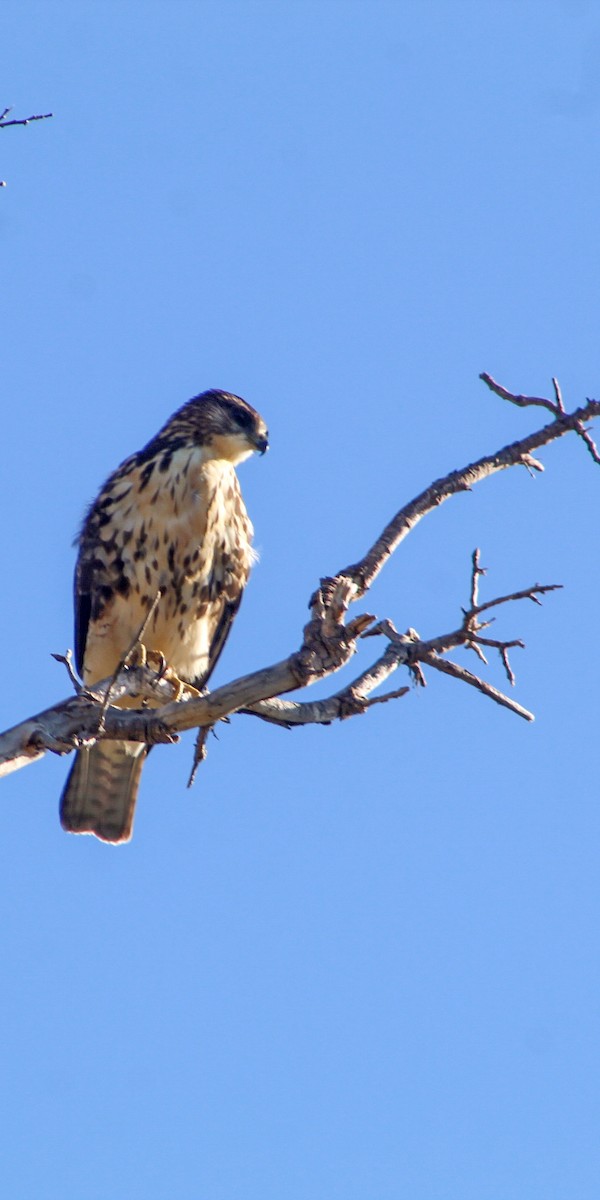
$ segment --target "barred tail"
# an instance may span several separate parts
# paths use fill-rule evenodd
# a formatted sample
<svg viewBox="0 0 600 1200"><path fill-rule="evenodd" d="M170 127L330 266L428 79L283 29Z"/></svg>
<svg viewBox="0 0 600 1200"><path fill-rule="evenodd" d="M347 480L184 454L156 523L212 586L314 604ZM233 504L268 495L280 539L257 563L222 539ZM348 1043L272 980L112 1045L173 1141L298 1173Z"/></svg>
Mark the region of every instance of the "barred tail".
<svg viewBox="0 0 600 1200"><path fill-rule="evenodd" d="M98 742L92 748L78 751L61 796L60 817L63 828L69 832L93 834L101 840L112 843L126 842L131 838L135 807L141 772L148 750L142 743L107 741Z"/></svg>

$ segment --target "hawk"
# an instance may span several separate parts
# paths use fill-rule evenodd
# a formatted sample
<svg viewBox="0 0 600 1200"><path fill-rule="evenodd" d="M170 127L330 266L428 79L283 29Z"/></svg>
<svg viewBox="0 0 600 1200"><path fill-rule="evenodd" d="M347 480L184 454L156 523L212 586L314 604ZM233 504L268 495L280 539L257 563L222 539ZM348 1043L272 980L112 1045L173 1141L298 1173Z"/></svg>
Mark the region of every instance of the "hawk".
<svg viewBox="0 0 600 1200"><path fill-rule="evenodd" d="M85 517L79 538L74 587L76 665L85 683L90 686L113 675L159 596L142 638L147 650L157 652L181 680L201 689L207 682L223 648L245 587L254 557L251 545L253 530L242 499L235 466L257 451L263 454L268 448L268 431L260 415L239 396L211 389L185 403L142 450L126 459L107 480ZM93 834L105 842L120 843L130 839L138 786L148 747L139 743L104 740L78 751L60 800L61 825L70 832Z"/></svg>

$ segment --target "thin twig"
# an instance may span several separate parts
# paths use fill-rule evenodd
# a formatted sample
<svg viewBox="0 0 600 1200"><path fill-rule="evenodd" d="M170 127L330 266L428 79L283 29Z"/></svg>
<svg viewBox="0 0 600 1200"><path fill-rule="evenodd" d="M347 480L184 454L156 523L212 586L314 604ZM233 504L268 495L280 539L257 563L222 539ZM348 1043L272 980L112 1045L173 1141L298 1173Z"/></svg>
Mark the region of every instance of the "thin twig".
<svg viewBox="0 0 600 1200"><path fill-rule="evenodd" d="M545 408L556 417L565 411L561 400L557 399L556 403L546 398L537 397L513 393L500 384L487 372L482 372L479 377L495 394L515 405L523 408L536 406ZM555 380L553 380L556 392L557 385Z"/></svg>
<svg viewBox="0 0 600 1200"><path fill-rule="evenodd" d="M556 402L556 406L558 410L563 414L566 410L563 401L561 389L558 380L554 377L552 377L552 382L555 394Z"/></svg>
<svg viewBox="0 0 600 1200"><path fill-rule="evenodd" d="M593 460L596 464L600 465L600 454L588 430L584 427L582 423L578 423L574 431L580 436L590 453Z"/></svg>
<svg viewBox="0 0 600 1200"><path fill-rule="evenodd" d="M486 574L486 569L480 567L480 551L477 547L473 552L472 557L472 570L470 600L470 608L473 609L477 606L479 578Z"/></svg>
<svg viewBox="0 0 600 1200"><path fill-rule="evenodd" d="M1 115L0 113L0 128L6 128L12 126L26 126L33 122L51 118L54 114L52 113L32 115L27 118L21 119L12 119L9 121L4 120L4 117L12 110L8 106Z"/></svg>
<svg viewBox="0 0 600 1200"><path fill-rule="evenodd" d="M7 106L0 115L0 129L20 125L24 126L36 121L44 120L53 117L52 113L32 115L24 119L12 119L8 121L4 119L11 110L11 106ZM6 180L0 180L0 187L7 187Z"/></svg>
<svg viewBox="0 0 600 1200"><path fill-rule="evenodd" d="M506 707L528 721L534 721L534 715L488 683L452 661L440 658L434 655L430 655L423 659L427 664L437 670L472 686L500 705Z"/></svg>
<svg viewBox="0 0 600 1200"><path fill-rule="evenodd" d="M140 644L146 629L156 609L162 594L162 589L159 588L137 632L125 653L117 665L107 689L100 713L99 724L99 732L103 731L106 714L109 706L112 690L120 673L122 672L136 647Z"/></svg>
<svg viewBox="0 0 600 1200"><path fill-rule="evenodd" d="M202 762L206 760L208 751L207 750L206 743L212 726L208 725L199 728L195 742L193 761L191 770L187 785L188 790L193 786L198 768Z"/></svg>
<svg viewBox="0 0 600 1200"><path fill-rule="evenodd" d="M65 666L70 679L77 694L81 693L84 689L73 668L72 663L72 652L69 648L64 656L58 653L52 653L51 656L57 661Z"/></svg>
<svg viewBox="0 0 600 1200"><path fill-rule="evenodd" d="M499 650L508 680L511 685L514 686L516 681L515 676L510 665L508 654L508 648L505 646L499 648ZM515 643L524 647L524 643L520 642Z"/></svg>
<svg viewBox="0 0 600 1200"><path fill-rule="evenodd" d="M586 421L600 416L600 401L591 400L571 414L559 414L550 401L545 401L539 398L517 397L524 404L529 399L552 411L556 420L524 438L510 444L494 454L486 456L434 482L427 489L398 511L363 557L339 572L334 581L343 578L353 581L355 597L363 595L370 587L390 556L423 517L432 512L453 495L471 490L475 484L502 470L518 465L526 465L539 470L544 468L532 456L532 451L546 445L570 432L581 434L579 427Z"/></svg>
<svg viewBox="0 0 600 1200"><path fill-rule="evenodd" d="M468 615L478 615L500 605L510 602L525 599L529 599L540 606L541 602L538 598L538 595L542 595L555 590L562 590L563 584L547 585L541 585L537 584L529 588L499 597L474 607Z"/></svg>
<svg viewBox="0 0 600 1200"><path fill-rule="evenodd" d="M514 686L516 681L514 673L511 667L508 655L508 650L514 648L525 648L525 644L520 638L505 642L477 636L477 644L482 644L497 649L501 658L509 683Z"/></svg>
<svg viewBox="0 0 600 1200"><path fill-rule="evenodd" d="M479 376L495 394L520 407L539 406L545 407L559 419L564 416L568 416L564 404L561 390L558 380L553 376L552 381L555 397L555 402L543 398L514 394L499 384L487 373L483 373ZM583 440L595 463L600 465L600 455L593 440L581 421L575 421L572 425L574 432Z"/></svg>

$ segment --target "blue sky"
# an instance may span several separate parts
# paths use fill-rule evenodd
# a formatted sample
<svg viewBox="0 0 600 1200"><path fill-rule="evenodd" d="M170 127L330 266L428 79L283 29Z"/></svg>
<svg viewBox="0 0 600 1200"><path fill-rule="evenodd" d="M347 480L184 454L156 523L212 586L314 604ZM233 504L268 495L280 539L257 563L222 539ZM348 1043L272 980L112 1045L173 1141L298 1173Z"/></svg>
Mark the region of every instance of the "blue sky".
<svg viewBox="0 0 600 1200"><path fill-rule="evenodd" d="M155 751L145 769L133 843L119 850L61 833L56 807L69 762L51 757L2 781L0 925L3 1187L13 1200L265 1200L593 1200L599 1192L599 816L594 728L597 722L598 470L575 438L544 451L544 477L509 471L448 504L410 536L373 590L368 608L428 637L454 627L468 595L469 554L481 545L487 596L541 581L566 585L543 604L505 611L496 630L528 644L513 656L517 700L537 714L532 727L447 678L430 678L427 690L327 730L280 731L241 717L219 731L192 792L185 791L192 741ZM1 617L5 647L2 728L68 694L67 677L49 655L72 644L72 541L84 509L107 474L191 395L213 385L243 394L270 426L272 452L239 472L261 555L215 683L277 660L296 648L314 584L363 552L395 510L436 477L544 423L491 397L477 377L485 369L513 389L548 395L555 374L571 408L598 392L600 19L594 3L249 3L9 3L3 6L0 101L18 116L53 110L53 120L0 134L2 307ZM492 661L487 678L502 687L502 670Z"/></svg>

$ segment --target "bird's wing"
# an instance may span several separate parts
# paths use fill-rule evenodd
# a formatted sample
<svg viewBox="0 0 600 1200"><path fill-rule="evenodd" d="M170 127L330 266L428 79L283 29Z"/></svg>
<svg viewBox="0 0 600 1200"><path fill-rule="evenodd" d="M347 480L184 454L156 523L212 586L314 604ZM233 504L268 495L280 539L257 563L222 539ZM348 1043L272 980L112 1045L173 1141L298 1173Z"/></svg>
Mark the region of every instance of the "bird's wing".
<svg viewBox="0 0 600 1200"><path fill-rule="evenodd" d="M81 553L76 564L74 579L74 607L75 629L75 659L78 672L82 676L84 659L92 605L93 575L92 564Z"/></svg>
<svg viewBox="0 0 600 1200"><path fill-rule="evenodd" d="M244 588L240 588L238 596L234 599L226 602L218 619L210 645L208 670L202 678L194 680L194 686L201 688L206 685L216 665L228 637L232 623L241 603Z"/></svg>

